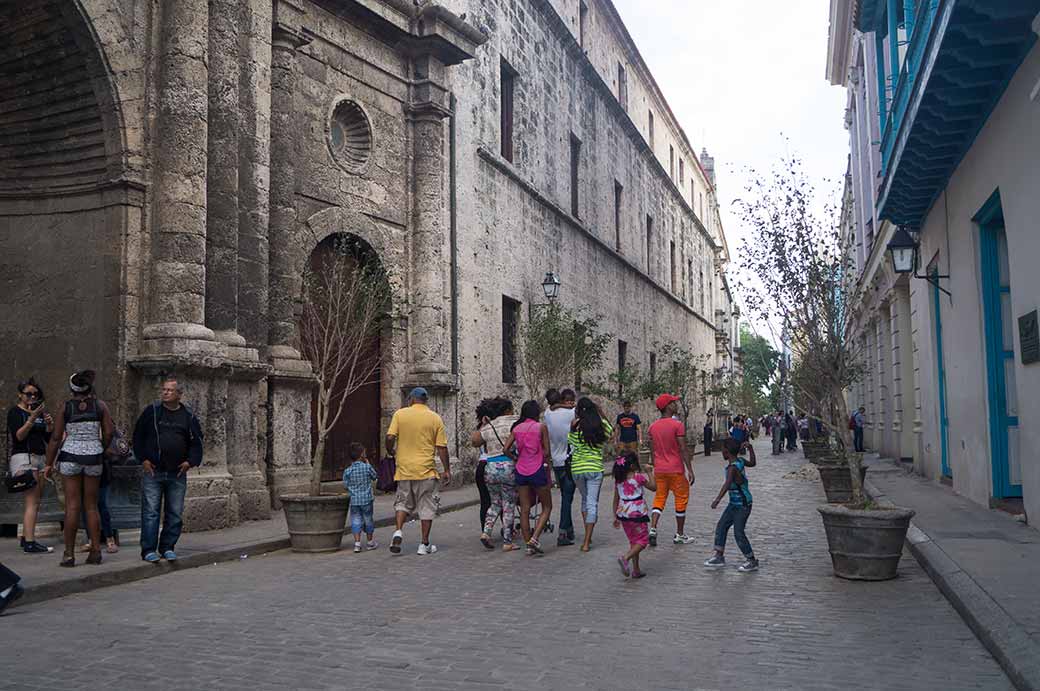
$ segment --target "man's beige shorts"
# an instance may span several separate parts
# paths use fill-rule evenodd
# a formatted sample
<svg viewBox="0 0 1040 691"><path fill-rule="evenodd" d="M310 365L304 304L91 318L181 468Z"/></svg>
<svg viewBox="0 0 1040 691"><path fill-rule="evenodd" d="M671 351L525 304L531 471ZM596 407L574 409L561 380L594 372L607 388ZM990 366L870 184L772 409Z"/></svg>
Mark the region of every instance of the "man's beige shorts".
<svg viewBox="0 0 1040 691"><path fill-rule="evenodd" d="M436 477L420 480L399 480L397 488L394 506L395 511L399 511L418 514L420 520L433 520L436 516L439 508L440 500L438 492L439 481Z"/></svg>

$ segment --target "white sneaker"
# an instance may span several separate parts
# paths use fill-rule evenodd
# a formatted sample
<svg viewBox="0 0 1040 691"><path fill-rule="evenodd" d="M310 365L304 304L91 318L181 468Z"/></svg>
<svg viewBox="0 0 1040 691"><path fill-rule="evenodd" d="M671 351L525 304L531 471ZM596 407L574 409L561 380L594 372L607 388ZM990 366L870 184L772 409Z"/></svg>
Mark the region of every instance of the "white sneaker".
<svg viewBox="0 0 1040 691"><path fill-rule="evenodd" d="M355 542L354 545L353 552L356 553L361 553L362 551L362 543L360 542Z"/></svg>
<svg viewBox="0 0 1040 691"><path fill-rule="evenodd" d="M417 555L427 555L435 553L437 550L437 546L433 544L428 545L420 543L417 550Z"/></svg>
<svg viewBox="0 0 1040 691"><path fill-rule="evenodd" d="M683 534L675 534L673 538L673 544L690 544L694 543L695 539L691 536Z"/></svg>

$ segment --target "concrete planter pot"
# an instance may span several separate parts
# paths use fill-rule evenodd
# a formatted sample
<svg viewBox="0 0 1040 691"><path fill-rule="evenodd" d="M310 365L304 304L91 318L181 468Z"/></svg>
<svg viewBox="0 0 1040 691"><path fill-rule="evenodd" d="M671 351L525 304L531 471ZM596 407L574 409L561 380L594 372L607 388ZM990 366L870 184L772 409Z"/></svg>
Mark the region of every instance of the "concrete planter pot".
<svg viewBox="0 0 1040 691"><path fill-rule="evenodd" d="M845 503L852 500L852 488L851 473L848 465L843 458L838 462L831 458L824 462L813 461L817 468L827 499L828 503ZM865 478L867 468L860 466L861 486Z"/></svg>
<svg viewBox="0 0 1040 691"><path fill-rule="evenodd" d="M826 505L818 507L823 521L835 575L844 579L877 581L895 578L910 520L915 512L909 509L889 508L864 510L852 509L842 505Z"/></svg>
<svg viewBox="0 0 1040 691"><path fill-rule="evenodd" d="M823 457L831 453L829 442L823 441L802 441L802 447L803 453L806 458L810 460Z"/></svg>
<svg viewBox="0 0 1040 691"><path fill-rule="evenodd" d="M349 505L349 495L331 495L313 496L296 494L280 496L285 516L292 550L298 552L322 552L335 551L339 549L345 529Z"/></svg>

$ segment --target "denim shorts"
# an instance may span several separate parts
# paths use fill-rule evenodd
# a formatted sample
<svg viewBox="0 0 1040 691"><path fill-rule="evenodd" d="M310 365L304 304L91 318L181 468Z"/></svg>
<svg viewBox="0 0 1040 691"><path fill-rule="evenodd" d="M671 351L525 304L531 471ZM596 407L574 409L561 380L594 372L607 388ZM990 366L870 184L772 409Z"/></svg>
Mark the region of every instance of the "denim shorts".
<svg viewBox="0 0 1040 691"><path fill-rule="evenodd" d="M549 476L544 466L541 466L536 472L530 475L526 475L516 472L516 486L529 486L537 488L546 486L550 484Z"/></svg>
<svg viewBox="0 0 1040 691"><path fill-rule="evenodd" d="M373 515L374 507L374 501L369 503L356 505L352 502L349 507L349 513L352 533L357 534L364 532L369 535L373 533L375 528Z"/></svg>

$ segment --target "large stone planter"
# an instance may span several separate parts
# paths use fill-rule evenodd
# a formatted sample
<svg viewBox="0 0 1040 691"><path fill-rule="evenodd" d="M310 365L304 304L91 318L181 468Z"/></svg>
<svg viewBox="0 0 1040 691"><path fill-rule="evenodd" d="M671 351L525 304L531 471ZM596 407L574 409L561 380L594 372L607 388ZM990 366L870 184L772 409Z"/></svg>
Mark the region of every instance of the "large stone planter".
<svg viewBox="0 0 1040 691"><path fill-rule="evenodd" d="M806 458L810 460L814 460L829 455L831 451L829 443L825 441L802 441L802 447L803 453Z"/></svg>
<svg viewBox="0 0 1040 691"><path fill-rule="evenodd" d="M299 552L322 552L335 551L339 549L345 529L349 504L349 495L330 495L314 496L298 495L284 495L280 497L285 514L292 550Z"/></svg>
<svg viewBox="0 0 1040 691"><path fill-rule="evenodd" d="M895 578L910 520L915 512L909 509L895 508L872 509L868 510L853 509L840 505L827 505L818 507L825 529L835 575L844 579L877 581Z"/></svg>
<svg viewBox="0 0 1040 691"><path fill-rule="evenodd" d="M832 460L828 462L815 462L827 499L828 503L846 503L852 501L852 489L851 474L848 464L843 460L836 462ZM860 466L861 488L866 474L866 467Z"/></svg>

